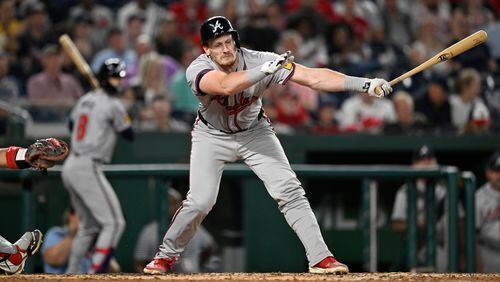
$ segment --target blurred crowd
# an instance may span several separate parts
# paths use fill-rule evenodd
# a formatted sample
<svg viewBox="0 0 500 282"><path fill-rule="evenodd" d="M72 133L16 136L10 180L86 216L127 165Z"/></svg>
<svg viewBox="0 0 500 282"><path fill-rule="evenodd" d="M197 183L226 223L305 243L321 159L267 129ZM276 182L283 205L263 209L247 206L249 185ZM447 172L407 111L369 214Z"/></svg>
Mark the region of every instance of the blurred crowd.
<svg viewBox="0 0 500 282"><path fill-rule="evenodd" d="M439 64L396 85L394 94L381 100L356 93L320 93L293 83L270 88L264 100L266 114L270 117L277 132L283 134L310 132L317 134L364 133L374 134L467 133L500 133L500 80L498 63L500 58L500 0L208 0L133 0L129 1L119 0L2 0L0 4L0 101L28 110L35 122L64 122L76 99L91 88L58 45L58 36L67 32L95 72L106 58L119 57L127 63L127 82L121 97L133 121L138 131L186 132L197 114L198 101L186 83L185 68L202 52L198 29L202 21L213 15L225 15L240 33L243 46L254 50L281 52L291 49L297 62L310 67L326 67L352 75L392 79L418 65L444 48L482 28L489 33L489 41L451 60ZM0 119L8 115L9 107L0 104Z"/></svg>

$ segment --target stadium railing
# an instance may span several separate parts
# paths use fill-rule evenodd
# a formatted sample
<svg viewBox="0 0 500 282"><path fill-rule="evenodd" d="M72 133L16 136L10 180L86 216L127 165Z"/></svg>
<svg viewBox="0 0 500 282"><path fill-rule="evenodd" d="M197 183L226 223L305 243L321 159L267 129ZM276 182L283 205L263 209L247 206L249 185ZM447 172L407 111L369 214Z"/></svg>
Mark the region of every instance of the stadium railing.
<svg viewBox="0 0 500 282"><path fill-rule="evenodd" d="M406 180L408 185L408 247L408 253L407 262L410 269L415 269L417 261L417 201L416 180L420 178L426 178L446 181L447 185L448 224L447 241L448 272L456 272L458 268L458 238L457 234L458 220L457 212L458 202L458 182L462 178L465 189L466 215L466 272L474 272L475 268L474 206L475 176L470 172L464 172L460 175L457 168L448 166L441 166L433 168L417 169L410 166L374 165L367 166L349 165L321 165L297 164L291 166L299 177L330 178L352 178L361 180L363 197L362 208L364 259L369 271L376 271L377 249L376 209L377 195L376 180L389 179ZM103 166L106 176L110 178L133 177L155 178L168 181L175 178L189 176L189 164L137 164L135 165L107 165ZM1 176L5 179L14 179L21 180L23 188L22 195L22 211L21 224L24 229L30 229L32 222L32 181L44 177L60 177L61 167L56 166L43 175L39 172L31 170L3 170ZM435 266L436 234L436 217L434 193L434 185L428 185L426 193L426 223L427 265ZM169 204L164 200L167 192L164 185L160 185L161 181L157 181L155 190L157 202L159 229L162 237L168 223L166 216ZM231 177L255 177L254 173L244 164L231 164L225 166L224 175Z"/></svg>

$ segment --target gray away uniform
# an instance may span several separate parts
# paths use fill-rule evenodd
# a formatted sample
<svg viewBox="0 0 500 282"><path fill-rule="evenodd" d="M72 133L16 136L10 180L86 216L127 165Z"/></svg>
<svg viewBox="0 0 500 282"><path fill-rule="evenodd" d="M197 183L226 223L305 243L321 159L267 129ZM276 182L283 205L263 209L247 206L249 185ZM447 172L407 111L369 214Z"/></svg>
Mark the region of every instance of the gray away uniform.
<svg viewBox="0 0 500 282"><path fill-rule="evenodd" d="M284 68L272 75L268 76L244 91L232 96L215 96L202 93L199 88L199 83L202 76L212 70L219 68L207 55L201 55L191 63L186 72L187 80L194 93L200 99L199 116L193 125L190 164L190 191L165 235L156 257L161 258L179 256L195 233L197 228L216 202L222 173L225 164L241 159L249 166L264 183L268 192L278 204L288 223L298 236L304 246L310 267L328 256L332 256L322 237L319 226L299 181L292 170L282 147L262 109L262 96L271 83L284 84L293 75L294 67ZM275 60L278 55L273 53L257 52L242 48L238 52L238 64L237 71L258 67L267 61Z"/></svg>
<svg viewBox="0 0 500 282"><path fill-rule="evenodd" d="M101 164L110 162L114 149L118 133L130 127L130 121L124 107L117 97L110 96L101 90L96 90L80 98L71 113L71 120L75 123L71 136L71 153L63 165L62 176L64 185L69 193L72 204L80 219L80 226L73 244L68 266L67 273L76 273L80 270L81 261L95 240L95 251L92 257L92 264L94 268L100 266L111 250L115 248L119 241L125 227L125 222L119 201L112 187L102 172Z"/></svg>
<svg viewBox="0 0 500 282"><path fill-rule="evenodd" d="M500 272L500 191L493 189L489 183L487 183L476 191L475 204L476 212L476 216L475 220L478 239L479 243L478 247L484 269L484 272L494 273L495 272Z"/></svg>

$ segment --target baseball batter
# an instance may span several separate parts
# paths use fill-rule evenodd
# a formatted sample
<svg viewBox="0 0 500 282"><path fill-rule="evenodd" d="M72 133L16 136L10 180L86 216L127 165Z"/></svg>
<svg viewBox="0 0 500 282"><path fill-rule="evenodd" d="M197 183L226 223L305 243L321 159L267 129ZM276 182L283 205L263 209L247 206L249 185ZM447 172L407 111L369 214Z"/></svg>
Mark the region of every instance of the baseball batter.
<svg viewBox="0 0 500 282"><path fill-rule="evenodd" d="M347 266L337 261L327 247L322 237L319 226L307 200L305 192L290 165L268 119L262 109L262 96L271 83L284 84L289 80L322 91L341 91L345 90L363 92L373 95L376 86L381 87L385 95L392 91L390 85L382 79L371 79L352 77L327 69L309 68L293 63L293 58L289 52L279 55L273 53L253 51L240 47L239 35L225 17L217 16L209 19L203 23L200 30L205 53L193 61L186 71L187 80L194 94L200 101L198 116L193 126L190 165L190 189L186 199L177 212L154 259L143 269L146 274L158 274L171 271L172 266L195 233L197 228L216 202L221 176L225 164L241 159L251 168L264 183L269 193L277 202L280 210L305 247L311 273L348 273Z"/></svg>
<svg viewBox="0 0 500 282"><path fill-rule="evenodd" d="M80 219L80 226L72 245L71 255L69 259L67 273L78 273L83 257L93 247L90 273L96 273L108 271L109 262L113 257L114 249L117 245L125 227L125 222L119 201L112 187L103 174L101 167L102 163L110 163L118 132L127 140L133 140L134 134L127 114L124 107L116 96L126 73L124 64L118 59L113 58L105 61L97 75L102 88L91 92L81 97L73 109L70 116L71 140L71 152L63 166L62 173L62 179L65 187L68 191L74 208Z"/></svg>
<svg viewBox="0 0 500 282"><path fill-rule="evenodd" d="M476 211L476 225L478 241L478 250L480 260L478 264L482 269L477 270L491 273L496 272L500 272L500 153L496 153L489 159L486 170L486 176L489 181L476 191L475 205Z"/></svg>

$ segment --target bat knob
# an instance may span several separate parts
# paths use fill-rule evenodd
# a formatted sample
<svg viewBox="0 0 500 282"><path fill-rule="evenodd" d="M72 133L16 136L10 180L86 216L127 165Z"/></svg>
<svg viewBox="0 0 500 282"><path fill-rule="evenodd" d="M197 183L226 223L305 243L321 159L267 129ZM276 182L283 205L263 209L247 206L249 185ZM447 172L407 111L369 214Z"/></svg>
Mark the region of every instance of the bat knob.
<svg viewBox="0 0 500 282"><path fill-rule="evenodd" d="M379 98L384 96L384 91L380 88L382 87L379 86L375 87L374 91L377 97L379 97Z"/></svg>

